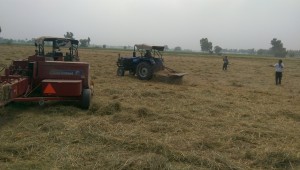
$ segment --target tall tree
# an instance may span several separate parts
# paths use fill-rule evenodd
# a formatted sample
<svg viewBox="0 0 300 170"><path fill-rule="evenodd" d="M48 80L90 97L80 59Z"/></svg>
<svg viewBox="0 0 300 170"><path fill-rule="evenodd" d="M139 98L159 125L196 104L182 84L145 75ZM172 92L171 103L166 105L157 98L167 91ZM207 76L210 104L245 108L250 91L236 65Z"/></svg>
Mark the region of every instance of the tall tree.
<svg viewBox="0 0 300 170"><path fill-rule="evenodd" d="M222 48L219 46L215 46L214 49L215 53L219 55L221 54Z"/></svg>
<svg viewBox="0 0 300 170"><path fill-rule="evenodd" d="M213 52L212 51L212 47L213 47L211 42L209 42L207 38L202 38L200 41L201 51Z"/></svg>
<svg viewBox="0 0 300 170"><path fill-rule="evenodd" d="M73 36L75 35L71 32L66 32L67 33L63 35L65 36L63 37L73 39L75 38Z"/></svg>
<svg viewBox="0 0 300 170"><path fill-rule="evenodd" d="M271 41L272 48L271 46L270 51L275 57L285 57L287 54L286 48L283 47L283 42L282 44L281 40L277 40L276 38L273 38Z"/></svg>
<svg viewBox="0 0 300 170"><path fill-rule="evenodd" d="M1 26L0 28L0 34L2 31Z"/></svg>

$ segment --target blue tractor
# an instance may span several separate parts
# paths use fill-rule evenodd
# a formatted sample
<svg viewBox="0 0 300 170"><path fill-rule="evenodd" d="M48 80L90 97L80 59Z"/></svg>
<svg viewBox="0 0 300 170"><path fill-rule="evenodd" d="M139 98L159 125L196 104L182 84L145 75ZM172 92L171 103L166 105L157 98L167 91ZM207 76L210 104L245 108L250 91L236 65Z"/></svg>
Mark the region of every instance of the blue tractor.
<svg viewBox="0 0 300 170"><path fill-rule="evenodd" d="M119 57L117 61L117 67L118 65L117 74L119 76L124 76L125 72L125 71L129 71L129 74L133 75L137 75L137 77L141 80L150 80L153 76L155 72L166 69L165 68L163 62L162 53L164 50L164 46L151 46L143 44L138 44L134 46L133 57L128 58L124 57Z"/></svg>

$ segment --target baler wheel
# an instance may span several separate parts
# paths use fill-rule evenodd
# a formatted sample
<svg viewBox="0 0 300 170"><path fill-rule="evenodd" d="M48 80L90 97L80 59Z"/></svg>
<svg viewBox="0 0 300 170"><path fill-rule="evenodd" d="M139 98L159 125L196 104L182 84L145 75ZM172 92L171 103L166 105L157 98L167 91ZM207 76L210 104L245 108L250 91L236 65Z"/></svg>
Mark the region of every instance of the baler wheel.
<svg viewBox="0 0 300 170"><path fill-rule="evenodd" d="M81 107L84 109L89 109L90 104L91 100L91 89L84 89L82 93L81 100Z"/></svg>
<svg viewBox="0 0 300 170"><path fill-rule="evenodd" d="M37 103L41 106L44 106L45 105L45 101L43 100L41 100Z"/></svg>

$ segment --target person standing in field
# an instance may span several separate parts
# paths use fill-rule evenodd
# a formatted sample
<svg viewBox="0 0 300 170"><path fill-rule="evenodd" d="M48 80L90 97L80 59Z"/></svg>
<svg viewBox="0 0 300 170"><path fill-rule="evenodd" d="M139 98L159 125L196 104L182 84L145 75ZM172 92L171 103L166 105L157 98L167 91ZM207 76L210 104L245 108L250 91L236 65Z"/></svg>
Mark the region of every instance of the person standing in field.
<svg viewBox="0 0 300 170"><path fill-rule="evenodd" d="M284 65L281 59L279 59L278 63L277 63L273 65L275 68L275 81L276 85L281 85L282 76Z"/></svg>
<svg viewBox="0 0 300 170"><path fill-rule="evenodd" d="M223 59L223 70L227 70L227 67L229 63L229 61L226 55Z"/></svg>

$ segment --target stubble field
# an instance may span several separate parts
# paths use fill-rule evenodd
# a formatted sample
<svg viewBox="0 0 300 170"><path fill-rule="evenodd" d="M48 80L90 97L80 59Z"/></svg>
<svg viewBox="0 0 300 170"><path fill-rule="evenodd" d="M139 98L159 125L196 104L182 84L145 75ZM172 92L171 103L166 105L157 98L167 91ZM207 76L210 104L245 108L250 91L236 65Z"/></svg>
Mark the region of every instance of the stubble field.
<svg viewBox="0 0 300 170"><path fill-rule="evenodd" d="M229 56L230 65L227 71L222 71L222 57L196 54L165 53L165 65L176 70L188 73L181 82L171 82L159 74L149 81L141 81L127 73L122 77L116 76L116 62L119 52L123 56L130 56L131 52L95 49L82 49L80 53L81 61L89 62L91 66L91 76L95 84L92 104L89 110L83 110L79 108L77 103L67 102L50 102L42 107L35 103L13 103L0 109L0 169L162 169L293 169L300 169L300 60L290 58L282 59L286 67L281 86L275 86L274 69L268 65L274 65L278 59L241 56ZM0 64L9 64L12 59L24 58L34 53L34 48L30 46L8 46L0 45Z"/></svg>

